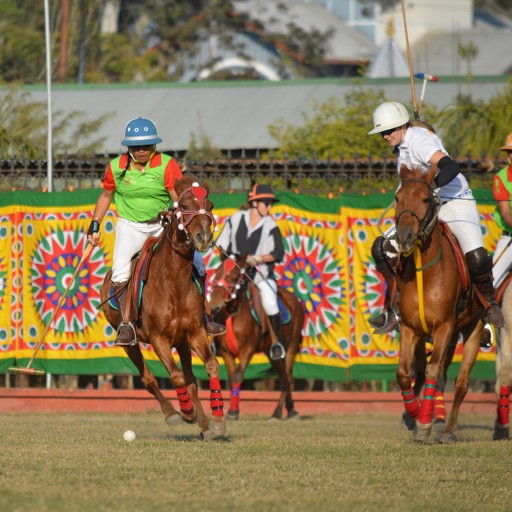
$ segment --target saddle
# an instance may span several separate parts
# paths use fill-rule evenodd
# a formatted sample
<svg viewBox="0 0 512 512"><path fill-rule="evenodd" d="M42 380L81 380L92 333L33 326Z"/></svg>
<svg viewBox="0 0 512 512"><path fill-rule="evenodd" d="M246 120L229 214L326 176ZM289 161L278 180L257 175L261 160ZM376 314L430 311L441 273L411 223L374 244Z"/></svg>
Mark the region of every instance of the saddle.
<svg viewBox="0 0 512 512"><path fill-rule="evenodd" d="M258 342L258 351L262 338L269 332L268 321L262 321L266 316L263 306L258 288L252 282L248 282L244 287L241 293L245 293L249 303L251 314L261 330ZM235 357L239 357L239 345L233 330L232 322L232 318L228 316L226 320L226 342L230 351ZM278 291L278 304L281 317L281 321L283 325L287 324L291 322L291 314L281 298Z"/></svg>
<svg viewBox="0 0 512 512"><path fill-rule="evenodd" d="M150 263L155 250L159 242L159 237L149 237L145 242L141 250L132 257L130 277L128 281L128 288L127 295L130 302L130 307L132 312L136 312L135 321L137 321L139 316L140 306L142 298L142 292L144 284L147 280L149 271ZM113 297L113 286L111 289L109 303L112 308L117 309L119 308L117 297Z"/></svg>

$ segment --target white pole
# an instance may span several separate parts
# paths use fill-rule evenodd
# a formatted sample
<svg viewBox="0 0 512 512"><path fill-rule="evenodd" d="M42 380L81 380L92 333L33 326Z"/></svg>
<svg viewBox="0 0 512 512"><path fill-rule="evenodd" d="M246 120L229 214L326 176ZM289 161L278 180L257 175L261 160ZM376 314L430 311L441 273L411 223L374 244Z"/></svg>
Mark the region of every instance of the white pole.
<svg viewBox="0 0 512 512"><path fill-rule="evenodd" d="M48 125L47 148L47 192L53 192L53 166L52 143L52 115L51 92L51 58L50 35L50 28L49 5L48 0L44 0L45 14L45 31L46 53L46 64L47 86L47 117Z"/></svg>
<svg viewBox="0 0 512 512"><path fill-rule="evenodd" d="M49 193L53 191L53 166L52 143L52 114L51 91L51 57L50 34L50 28L49 5L48 0L44 0L45 14L45 32L46 54L47 95L47 124L48 128L47 143L47 190ZM47 374L46 379L46 388L50 390L52 383L52 379L50 374Z"/></svg>

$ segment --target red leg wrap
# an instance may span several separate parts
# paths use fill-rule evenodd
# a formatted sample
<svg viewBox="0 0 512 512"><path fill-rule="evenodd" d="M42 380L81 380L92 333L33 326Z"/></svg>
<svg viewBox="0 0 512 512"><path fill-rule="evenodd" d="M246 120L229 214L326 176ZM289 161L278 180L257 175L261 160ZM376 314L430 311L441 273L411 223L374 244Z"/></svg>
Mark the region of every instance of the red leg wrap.
<svg viewBox="0 0 512 512"><path fill-rule="evenodd" d="M434 397L437 385L437 381L433 379L427 379L424 386L423 398L420 409L418 420L420 423L427 424L432 422L432 417L434 409Z"/></svg>
<svg viewBox="0 0 512 512"><path fill-rule="evenodd" d="M219 377L210 378L210 405L213 416L220 417L224 417L223 408L223 399L221 390L220 381Z"/></svg>
<svg viewBox="0 0 512 512"><path fill-rule="evenodd" d="M497 424L504 426L509 426L510 402L510 396L509 398L510 390L510 386L501 386L499 392L499 396L497 410Z"/></svg>
<svg viewBox="0 0 512 512"><path fill-rule="evenodd" d="M181 411L185 414L189 415L192 411L194 407L188 391L186 387L182 387L175 389L180 406Z"/></svg>
<svg viewBox="0 0 512 512"><path fill-rule="evenodd" d="M444 398L443 393L439 391L436 391L434 397L434 419L440 421L446 421L446 414Z"/></svg>
<svg viewBox="0 0 512 512"><path fill-rule="evenodd" d="M232 386L230 400L230 411L239 411L239 396L241 383L233 383Z"/></svg>
<svg viewBox="0 0 512 512"><path fill-rule="evenodd" d="M402 391L401 395L402 395L404 406L406 411L412 419L416 419L418 416L420 408L416 397L412 388L407 391Z"/></svg>

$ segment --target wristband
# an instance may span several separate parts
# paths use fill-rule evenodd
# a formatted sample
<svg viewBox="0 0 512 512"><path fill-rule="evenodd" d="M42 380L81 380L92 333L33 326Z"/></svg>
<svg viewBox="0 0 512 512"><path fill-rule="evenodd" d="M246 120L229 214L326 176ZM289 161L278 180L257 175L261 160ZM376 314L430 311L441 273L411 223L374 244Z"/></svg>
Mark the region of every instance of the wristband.
<svg viewBox="0 0 512 512"><path fill-rule="evenodd" d="M100 227L100 222L97 220L93 218L93 219L90 224L87 234L88 236L92 236L97 233L99 233Z"/></svg>

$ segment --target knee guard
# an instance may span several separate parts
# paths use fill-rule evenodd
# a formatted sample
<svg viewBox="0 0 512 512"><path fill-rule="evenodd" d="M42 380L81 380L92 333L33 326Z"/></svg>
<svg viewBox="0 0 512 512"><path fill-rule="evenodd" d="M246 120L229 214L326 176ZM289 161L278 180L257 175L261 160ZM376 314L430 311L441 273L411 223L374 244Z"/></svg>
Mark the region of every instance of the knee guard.
<svg viewBox="0 0 512 512"><path fill-rule="evenodd" d="M393 259L388 256L387 252L395 252L394 248L385 237L381 236L377 237L372 245L371 252L373 258L376 265L376 269L385 277L388 276L395 275L395 269L393 263Z"/></svg>

